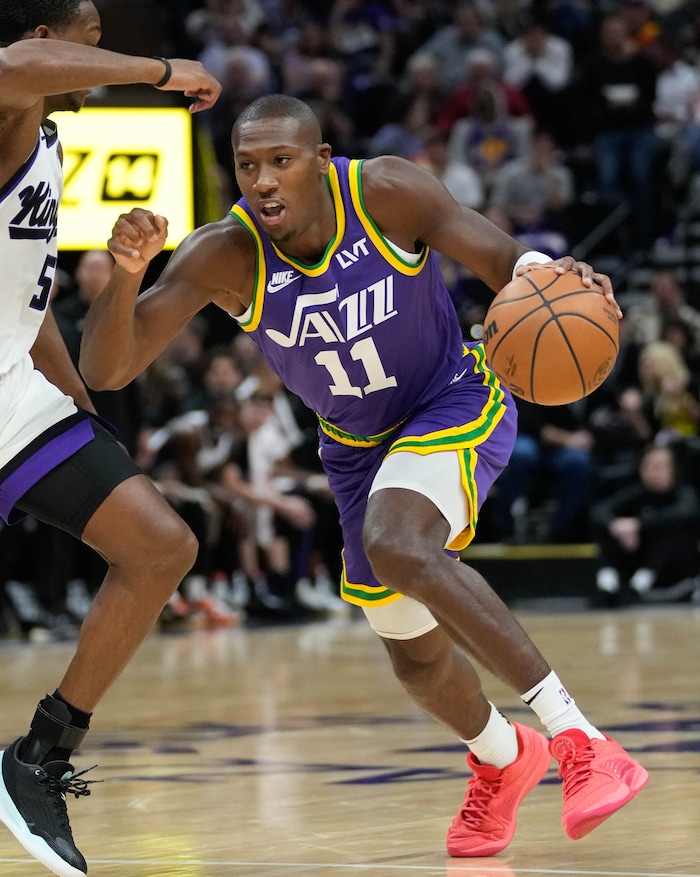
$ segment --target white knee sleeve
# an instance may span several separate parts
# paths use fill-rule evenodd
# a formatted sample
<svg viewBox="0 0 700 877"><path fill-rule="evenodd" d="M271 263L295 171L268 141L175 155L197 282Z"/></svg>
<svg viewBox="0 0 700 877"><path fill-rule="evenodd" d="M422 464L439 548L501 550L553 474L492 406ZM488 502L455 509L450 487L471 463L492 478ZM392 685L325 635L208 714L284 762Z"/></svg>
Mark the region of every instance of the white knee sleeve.
<svg viewBox="0 0 700 877"><path fill-rule="evenodd" d="M429 610L424 605L409 597L403 596L397 600L381 606L361 606L372 628L379 636L388 639L406 640L416 638L437 627L438 623Z"/></svg>

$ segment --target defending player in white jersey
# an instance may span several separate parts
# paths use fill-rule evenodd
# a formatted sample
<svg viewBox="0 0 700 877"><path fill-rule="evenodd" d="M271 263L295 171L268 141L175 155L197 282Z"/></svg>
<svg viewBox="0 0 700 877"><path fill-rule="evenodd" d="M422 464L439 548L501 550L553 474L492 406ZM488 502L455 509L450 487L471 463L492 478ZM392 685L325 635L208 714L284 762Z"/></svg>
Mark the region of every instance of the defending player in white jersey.
<svg viewBox="0 0 700 877"><path fill-rule="evenodd" d="M151 629L166 602L194 561L197 546L193 535L95 415L87 390L72 364L50 311L49 298L57 263L56 224L62 186L60 141L49 114L59 110L78 111L94 86L145 83L193 97L192 112L209 108L218 98L221 86L198 62L132 56L96 49L101 33L99 14L91 0L3 0L0 10L0 108L0 515L9 524L28 514L63 529L96 549L109 563L107 575L80 632L75 655L54 693L41 700L27 731L1 754L0 818L34 857L59 876L83 877L88 867L74 843L66 811L66 793L88 795L87 782L76 775L68 760L86 734L93 709Z"/></svg>

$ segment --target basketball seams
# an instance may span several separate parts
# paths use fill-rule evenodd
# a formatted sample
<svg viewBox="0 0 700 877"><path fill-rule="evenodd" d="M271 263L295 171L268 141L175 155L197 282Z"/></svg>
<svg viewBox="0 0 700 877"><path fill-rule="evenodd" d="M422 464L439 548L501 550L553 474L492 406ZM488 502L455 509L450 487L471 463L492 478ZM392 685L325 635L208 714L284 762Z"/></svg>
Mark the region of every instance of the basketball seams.
<svg viewBox="0 0 700 877"><path fill-rule="evenodd" d="M507 339L510 334L516 330L522 322L531 318L533 314L534 314L544 306L545 302L541 302L531 310L522 315L514 322L512 326L503 332L498 340L493 347L492 356L494 359L499 347L503 341ZM512 300L504 303L509 304Z"/></svg>
<svg viewBox="0 0 700 877"><path fill-rule="evenodd" d="M590 317L590 316L573 311L569 311L559 314L555 314L557 320L564 317L571 317L584 322L607 337L610 341L616 353L619 352L619 345L611 333L600 324ZM562 326L562 331L567 331L563 328Z"/></svg>
<svg viewBox="0 0 700 877"><path fill-rule="evenodd" d="M495 301L491 304L490 308L494 310L504 307L517 302L525 302L530 298L534 298L538 296L542 299L541 292L540 290L534 290L531 292L525 293L519 296L513 297L509 297L501 302Z"/></svg>
<svg viewBox="0 0 700 877"><path fill-rule="evenodd" d="M548 289L556 283L562 275L556 274L550 282L543 286L540 286L535 283L533 278L537 273L537 271L533 272L529 272L520 276L523 278L538 292L542 293L543 291Z"/></svg>
<svg viewBox="0 0 700 877"><path fill-rule="evenodd" d="M533 344L533 351L530 363L530 395L533 401L537 403L534 384L535 372L535 368L537 364L537 354L540 339L546 328L554 322L569 352L572 361L578 373L581 384L582 392L585 393L586 387L586 382L575 350L565 330L559 323L557 316L553 313L551 319L546 321L536 333Z"/></svg>
<svg viewBox="0 0 700 877"><path fill-rule="evenodd" d="M596 286L583 287L581 277L571 272L560 274L549 267L517 277L508 283L493 301L484 321L484 342L490 364L505 386L517 395L541 405L561 405L585 397L601 384L610 371L619 351L619 335L615 331L616 318L601 289Z"/></svg>

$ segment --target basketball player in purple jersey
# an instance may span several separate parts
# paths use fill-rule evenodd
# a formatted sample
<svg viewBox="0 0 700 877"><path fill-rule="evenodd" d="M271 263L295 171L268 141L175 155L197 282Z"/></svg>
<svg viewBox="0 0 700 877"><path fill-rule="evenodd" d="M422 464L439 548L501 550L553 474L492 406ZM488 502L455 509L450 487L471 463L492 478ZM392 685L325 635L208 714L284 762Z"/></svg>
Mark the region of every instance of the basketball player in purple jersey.
<svg viewBox="0 0 700 877"><path fill-rule="evenodd" d="M28 732L1 753L0 817L30 853L57 875L82 877L88 869L73 840L66 809L66 794L87 795L86 781L78 778L68 760L85 736L93 709L153 626L168 599L195 559L195 538L95 416L88 392L72 364L50 311L49 299L57 262L56 222L62 189L61 152L56 127L47 116L57 110L79 111L93 87L111 84L148 83L195 97L191 110L205 109L217 101L220 84L197 62L128 56L96 49L101 33L99 14L91 0L2 0L0 11L0 113L0 464L0 515L9 524L28 514L68 531L98 551L110 563L106 578L81 629L76 653L56 691L40 701Z"/></svg>
<svg viewBox="0 0 700 877"><path fill-rule="evenodd" d="M617 744L589 723L507 607L475 570L453 558L473 537L481 502L509 458L516 430L514 402L486 363L482 344L465 345L433 249L467 266L496 292L517 273L536 269L550 257L528 251L477 213L460 208L433 175L398 157L382 157L364 162L332 157L313 112L302 101L270 94L252 103L234 123L232 139L236 176L243 196L226 218L195 231L179 246L155 286L139 296L144 271L166 241L167 220L137 208L117 220L109 246L117 264L111 280L88 314L81 358L82 373L94 389L117 389L135 378L199 309L212 301L238 321L288 386L319 414L321 456L340 511L345 546L342 596L360 606L386 645L399 680L422 708L452 729L467 745L471 776L463 805L448 831L447 848L452 856L488 856L503 850L514 834L517 806L547 772L553 754L564 782L563 827L572 838L582 837L631 799L647 781L647 772ZM535 712L553 739L506 719L485 697L468 655L509 684ZM567 255L554 265L581 273L583 284L599 283L619 316L609 278Z"/></svg>

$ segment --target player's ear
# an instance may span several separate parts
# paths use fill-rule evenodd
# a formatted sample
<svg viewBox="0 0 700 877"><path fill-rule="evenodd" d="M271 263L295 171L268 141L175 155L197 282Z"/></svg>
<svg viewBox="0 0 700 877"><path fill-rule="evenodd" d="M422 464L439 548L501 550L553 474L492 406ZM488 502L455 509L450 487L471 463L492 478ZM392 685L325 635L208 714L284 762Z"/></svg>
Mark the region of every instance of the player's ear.
<svg viewBox="0 0 700 877"><path fill-rule="evenodd" d="M317 157L320 171L323 175L327 174L329 169L332 149L328 143L323 143L318 146L317 151Z"/></svg>
<svg viewBox="0 0 700 877"><path fill-rule="evenodd" d="M31 33L27 33L27 38L34 38L43 39L50 38L50 30L47 26L43 25L39 25Z"/></svg>

